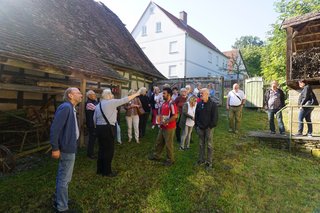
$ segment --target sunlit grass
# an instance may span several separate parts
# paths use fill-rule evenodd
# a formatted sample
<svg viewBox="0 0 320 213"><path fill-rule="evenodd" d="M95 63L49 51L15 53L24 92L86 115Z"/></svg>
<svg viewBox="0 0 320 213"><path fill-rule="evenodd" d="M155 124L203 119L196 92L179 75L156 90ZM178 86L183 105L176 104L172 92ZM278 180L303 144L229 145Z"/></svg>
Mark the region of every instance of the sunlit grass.
<svg viewBox="0 0 320 213"><path fill-rule="evenodd" d="M312 158L294 155L285 150L273 149L246 136L246 132L250 130L263 130L267 128L267 117L265 113L249 110L245 110L243 115L242 130L239 135L227 133L227 115L224 108L219 108L219 123L214 133L214 163L212 171L207 171L202 167L194 166L198 156L198 139L194 132L190 151L178 151L178 145L175 141L175 152L176 162L171 168L163 167L160 162L147 161L147 156L152 150L158 130L148 128L146 137L141 140L141 144L131 143L126 143L126 134L125 121L122 120L123 145L117 145L113 164L113 168L120 173L116 178L106 178L96 175L96 162L86 158L86 150L80 149L77 155L73 178L69 188L70 197L77 202L72 207L81 212L320 212L320 173L319 160ZM48 156L43 156L40 164L29 170L1 177L0 182L0 212L52 212L52 206L51 198L54 191L57 162Z"/></svg>

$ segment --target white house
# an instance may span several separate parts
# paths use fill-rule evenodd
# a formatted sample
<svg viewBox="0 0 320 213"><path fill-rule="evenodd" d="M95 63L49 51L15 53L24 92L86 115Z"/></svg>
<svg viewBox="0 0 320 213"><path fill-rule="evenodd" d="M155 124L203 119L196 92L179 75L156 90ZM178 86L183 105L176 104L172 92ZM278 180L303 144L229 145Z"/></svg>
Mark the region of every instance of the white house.
<svg viewBox="0 0 320 213"><path fill-rule="evenodd" d="M132 35L140 46L144 52L159 71L168 78L201 77L222 76L227 77L227 66L228 58L203 35L199 32L187 24L187 13L183 11L179 13L181 18L177 18L154 2L150 2L140 19L133 30Z"/></svg>

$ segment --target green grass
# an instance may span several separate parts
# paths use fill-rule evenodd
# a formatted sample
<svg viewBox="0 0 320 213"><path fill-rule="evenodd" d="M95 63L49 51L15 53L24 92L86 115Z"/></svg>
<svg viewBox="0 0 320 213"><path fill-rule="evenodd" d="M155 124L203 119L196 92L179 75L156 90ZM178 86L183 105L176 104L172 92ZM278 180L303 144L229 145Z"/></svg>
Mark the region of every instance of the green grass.
<svg viewBox="0 0 320 213"><path fill-rule="evenodd" d="M126 134L125 121L122 119L122 132L124 144L116 146L113 168L120 173L116 178L107 178L96 175L96 161L88 160L84 149L80 149L77 155L72 181L69 187L70 198L76 201L76 205L70 206L81 212L320 212L320 168L318 159L292 154L284 150L273 149L250 138L246 137L246 131L266 129L267 117L265 113L261 113L250 110L244 110L241 135L227 133L227 117L224 108L220 108L219 123L214 133L214 169L208 172L202 167L194 167L198 154L198 142L197 135L193 132L193 142L189 151L178 151L178 144L175 142L175 150L176 164L168 168L163 166L159 163L147 160L147 156L151 151L155 142L157 130L148 129L146 137L141 140L141 144L131 143L126 143ZM0 212L52 212L52 204L51 197L54 191L57 162L48 156L43 156L42 162L28 170L1 177L0 182Z"/></svg>

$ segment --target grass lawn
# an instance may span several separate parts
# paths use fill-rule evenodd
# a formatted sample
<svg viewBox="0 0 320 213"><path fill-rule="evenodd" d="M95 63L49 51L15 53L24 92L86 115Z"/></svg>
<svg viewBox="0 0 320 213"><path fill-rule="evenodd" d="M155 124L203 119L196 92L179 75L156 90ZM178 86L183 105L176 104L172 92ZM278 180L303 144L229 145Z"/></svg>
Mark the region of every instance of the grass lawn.
<svg viewBox="0 0 320 213"><path fill-rule="evenodd" d="M126 143L126 136L125 120L122 121L122 132L124 144L117 144L113 164L113 168L119 172L118 176L114 178L103 177L96 175L96 161L87 159L85 149L80 149L77 155L72 181L69 187L69 195L76 203L70 207L76 209L80 212L239 212L320 212L320 174L319 159L292 154L284 150L273 149L250 138L246 137L246 131L263 129L267 128L267 114L250 110L244 110L241 135L227 133L227 117L224 108L219 108L219 123L214 133L214 165L212 171L207 171L202 167L194 166L198 155L198 138L194 131L190 151L179 151L177 142L175 145L175 151L176 163L170 167L164 167L158 162L149 161L147 157L153 147L157 133L157 129L148 128L146 137L141 140L141 144L131 143ZM51 198L54 191L57 162L48 156L42 156L42 161L30 169L0 177L0 212L52 212L52 202Z"/></svg>

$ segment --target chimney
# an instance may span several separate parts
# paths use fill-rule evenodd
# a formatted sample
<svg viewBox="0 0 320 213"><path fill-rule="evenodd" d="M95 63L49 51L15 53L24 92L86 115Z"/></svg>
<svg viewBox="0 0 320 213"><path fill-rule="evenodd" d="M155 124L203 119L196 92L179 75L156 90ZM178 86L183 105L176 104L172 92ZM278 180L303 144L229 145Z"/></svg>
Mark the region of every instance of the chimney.
<svg viewBox="0 0 320 213"><path fill-rule="evenodd" d="M180 19L186 26L187 24L187 13L185 11L181 11L180 14Z"/></svg>

